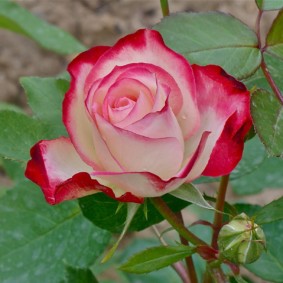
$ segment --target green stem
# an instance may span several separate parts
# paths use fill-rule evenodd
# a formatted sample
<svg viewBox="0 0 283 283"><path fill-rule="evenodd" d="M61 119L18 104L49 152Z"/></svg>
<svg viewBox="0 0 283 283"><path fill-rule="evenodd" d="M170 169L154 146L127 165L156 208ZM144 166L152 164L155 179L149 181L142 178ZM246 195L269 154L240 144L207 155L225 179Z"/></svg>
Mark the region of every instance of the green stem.
<svg viewBox="0 0 283 283"><path fill-rule="evenodd" d="M224 175L226 176L222 176L220 183L216 200L216 204L215 207L216 211L214 215L214 219L213 226L214 230L211 244L214 249L218 249L217 240L219 232L222 227L223 221L223 213L225 205L225 201L226 193L229 181L229 175ZM213 267L209 266L209 261L207 264L206 271L204 275L203 283L210 283L216 280L216 282L221 283L225 283L226 279L221 267Z"/></svg>
<svg viewBox="0 0 283 283"><path fill-rule="evenodd" d="M191 283L198 283L197 276L193 260L192 256L188 256L190 257L186 257L185 260L187 268L189 278ZM184 222L183 217L181 212L177 212L176 215L179 219L179 220L184 226ZM189 242L183 237L180 234L180 239L182 244L188 246L189 246Z"/></svg>
<svg viewBox="0 0 283 283"><path fill-rule="evenodd" d="M168 0L160 0L161 7L162 11L163 17L168 16L169 16L170 13L169 8Z"/></svg>
<svg viewBox="0 0 283 283"><path fill-rule="evenodd" d="M216 211L214 215L214 221L213 223L214 231L211 244L213 248L218 249L217 240L219 232L222 227L223 213L225 204L225 200L227 188L229 181L229 175L224 175L226 176L222 176L219 187L215 207Z"/></svg>
<svg viewBox="0 0 283 283"><path fill-rule="evenodd" d="M181 236L187 240L195 245L203 245L207 246L207 244L188 230L175 214L168 206L163 200L161 197L156 197L150 199L152 203L159 212L171 225L179 234Z"/></svg>

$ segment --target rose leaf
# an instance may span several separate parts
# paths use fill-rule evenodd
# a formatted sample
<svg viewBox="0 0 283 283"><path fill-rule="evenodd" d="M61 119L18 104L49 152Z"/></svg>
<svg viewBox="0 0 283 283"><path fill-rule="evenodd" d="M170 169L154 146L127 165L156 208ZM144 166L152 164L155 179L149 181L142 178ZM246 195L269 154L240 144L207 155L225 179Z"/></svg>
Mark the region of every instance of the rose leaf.
<svg viewBox="0 0 283 283"><path fill-rule="evenodd" d="M248 77L256 71L260 64L261 60L261 55L258 47L258 42L255 33L239 20L229 15L218 12L207 12L203 13L178 13L168 17L163 18L161 22L157 24L154 28L161 33L167 45L174 50L187 58L190 63L195 63L201 65L215 64L223 67L225 71L238 78L238 79Z"/></svg>
<svg viewBox="0 0 283 283"><path fill-rule="evenodd" d="M13 2L6 0L0 0L0 27L28 37L35 41L41 46L46 49L53 51L60 54L71 54L81 52L87 49L73 37L69 34L62 30L46 22L35 16L17 4Z"/></svg>
<svg viewBox="0 0 283 283"><path fill-rule="evenodd" d="M251 112L256 132L265 146L268 153L272 156L283 157L283 106L274 94L266 90L259 89L254 91L252 95L252 99Z"/></svg>
<svg viewBox="0 0 283 283"><path fill-rule="evenodd" d="M23 182L14 188L6 193L0 200L0 266L1 270L0 277L0 282L35 283L50 283L50 279L53 283L61 282L64 278L64 265L69 265L81 268L88 268L101 254L107 245L110 239L110 234L96 227L83 217L76 201L70 201L52 207L46 203L40 191L36 186L29 182Z"/></svg>

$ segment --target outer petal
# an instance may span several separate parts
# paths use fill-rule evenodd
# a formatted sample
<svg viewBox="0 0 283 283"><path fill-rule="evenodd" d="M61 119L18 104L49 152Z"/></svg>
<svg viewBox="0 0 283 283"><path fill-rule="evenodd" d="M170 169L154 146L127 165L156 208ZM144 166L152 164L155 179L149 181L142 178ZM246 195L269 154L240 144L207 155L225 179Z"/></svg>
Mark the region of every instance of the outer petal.
<svg viewBox="0 0 283 283"><path fill-rule="evenodd" d="M92 168L83 162L72 145L69 139L63 137L58 139L49 141L41 141L35 145L31 150L31 155L32 159L28 162L25 174L26 176L41 187L45 196L47 202L51 204L55 204L62 201L80 197L97 192L99 190L105 189L97 181L89 179L91 175L87 174L92 172Z"/></svg>
<svg viewBox="0 0 283 283"><path fill-rule="evenodd" d="M163 179L169 179L177 173L183 159L183 145L174 137L154 139L145 137L114 126L109 123L99 115L96 116L97 122L97 126L110 151L112 154L122 167L124 172L151 172L159 176Z"/></svg>
<svg viewBox="0 0 283 283"><path fill-rule="evenodd" d="M175 80L183 96L183 105L178 115L179 122L186 138L187 137L192 134L197 128L199 124L199 114L196 106L195 95L195 82L191 67L184 57L165 46L165 45L161 36L157 31L151 30L140 30L135 33L127 36L118 41L110 50L105 53L97 63L95 67L90 74L87 80L88 83L92 82L110 73L115 66L121 66L133 63L148 63L159 67L169 73ZM190 117L190 123L189 123L181 118Z"/></svg>
<svg viewBox="0 0 283 283"><path fill-rule="evenodd" d="M251 125L250 112L249 114L250 100L249 93L243 84L237 81L232 77L226 74L224 70L217 66L205 66L205 67L194 65L193 68L197 85L198 101L199 110L201 114L201 125L198 131L192 139L190 139L186 145L188 157L190 155L189 150L195 147L203 131L210 131L211 133L201 156L190 173L188 181L194 179L202 172L206 175L217 176L227 174L232 171L241 158L243 147L244 137Z"/></svg>
<svg viewBox="0 0 283 283"><path fill-rule="evenodd" d="M240 160L241 160L244 146L244 139L246 135L251 127L252 123L249 117L242 125L242 127L234 127L237 122L238 118L236 114L233 114L226 123L223 131L214 148L212 152L208 163L202 175L211 176L217 176L226 175L230 173L236 166Z"/></svg>
<svg viewBox="0 0 283 283"><path fill-rule="evenodd" d="M96 150L93 144L91 120L87 111L86 111L84 102L86 94L84 89L85 87L85 81L90 71L99 59L109 48L102 46L93 48L83 53L82 53L71 62L68 69L72 77L71 84L69 91L66 93L63 104L63 121L73 143L80 155L86 163L97 169L102 169L97 157Z"/></svg>

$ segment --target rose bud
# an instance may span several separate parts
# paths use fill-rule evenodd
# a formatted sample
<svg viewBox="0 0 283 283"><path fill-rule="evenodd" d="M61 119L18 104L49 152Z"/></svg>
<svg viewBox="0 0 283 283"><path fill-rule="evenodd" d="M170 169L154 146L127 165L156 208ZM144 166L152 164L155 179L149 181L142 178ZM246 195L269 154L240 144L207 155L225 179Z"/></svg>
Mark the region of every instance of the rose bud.
<svg viewBox="0 0 283 283"><path fill-rule="evenodd" d="M262 229L248 217L245 213L241 213L241 214L233 218L232 221L222 227L219 234L218 241L220 256L225 258L234 263L244 264L251 263L257 260L261 255L265 247L266 242L264 233Z"/></svg>
<svg viewBox="0 0 283 283"><path fill-rule="evenodd" d="M94 47L80 54L69 64L68 69L71 76L70 88L64 97L63 108L63 120L69 136L56 139L39 141L31 150L31 160L27 163L26 176L41 187L47 201L53 204L99 192L103 192L121 201L132 202L142 202L144 198L161 196L176 189L185 182L190 182L201 175L212 176L220 176L230 173L241 159L245 136L251 127L250 106L250 96L245 86L229 75L220 66L191 66L184 57L170 49L165 45L161 36L157 31L144 29L120 39L113 47L103 46Z"/></svg>

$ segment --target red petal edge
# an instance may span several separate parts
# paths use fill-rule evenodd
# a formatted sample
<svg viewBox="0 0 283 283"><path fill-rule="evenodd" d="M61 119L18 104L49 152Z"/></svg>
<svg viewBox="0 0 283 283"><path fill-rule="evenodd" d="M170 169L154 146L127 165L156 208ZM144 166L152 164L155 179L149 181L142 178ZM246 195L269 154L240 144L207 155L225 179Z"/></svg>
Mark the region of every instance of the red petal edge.
<svg viewBox="0 0 283 283"><path fill-rule="evenodd" d="M85 172L80 172L74 175L70 178L62 182L52 181L48 175L45 167L43 153L40 147L41 140L31 148L30 154L32 159L28 161L25 173L26 177L41 187L46 200L49 204L54 205L60 203L64 201L86 196L95 193L102 192L106 194L112 198L122 202L129 202L142 203L144 199L135 196L130 193L126 193L119 197L115 197L115 195L111 189L107 187L100 184L97 180L91 179L89 173Z"/></svg>
<svg viewBox="0 0 283 283"><path fill-rule="evenodd" d="M220 85L226 90L228 97L225 99L229 99L231 103L235 102L235 111L233 115L228 118L222 133L217 142L213 150L208 163L202 175L215 177L228 174L234 169L240 160L241 160L244 146L244 140L246 135L252 126L252 122L250 112L250 95L244 84L238 81L233 77L226 73L221 67L214 65L203 66L193 65L194 73L198 72L203 73Z"/></svg>

